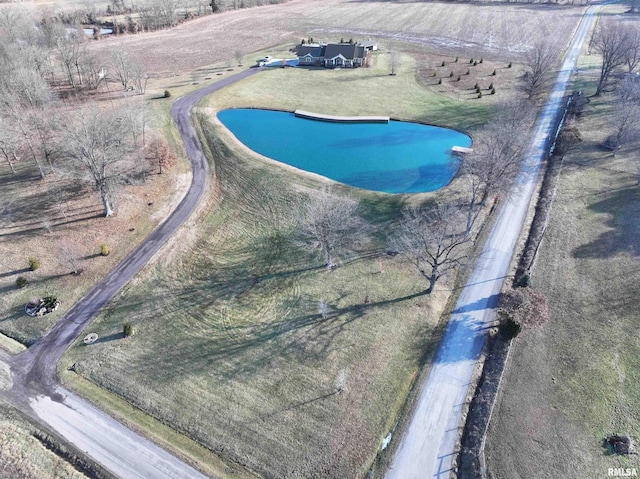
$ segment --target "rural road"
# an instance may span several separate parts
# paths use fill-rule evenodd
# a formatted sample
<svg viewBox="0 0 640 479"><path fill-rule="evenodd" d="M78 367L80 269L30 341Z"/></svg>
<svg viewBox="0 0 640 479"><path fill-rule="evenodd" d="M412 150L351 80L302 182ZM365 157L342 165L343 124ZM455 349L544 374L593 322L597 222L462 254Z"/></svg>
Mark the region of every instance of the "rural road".
<svg viewBox="0 0 640 479"><path fill-rule="evenodd" d="M126 479L174 479L178 478L205 479L204 475L99 410L58 384L56 372L57 365L62 355L90 322L121 288L133 278L191 214L205 193L209 179L209 167L190 117L190 111L194 104L205 96L258 72L261 68L252 68L223 79L178 99L172 106L171 114L183 139L186 152L192 167L192 181L188 192L170 216L158 227L101 281L65 314L43 338L27 350L13 357L0 356L0 361L11 368L12 386L0 390L0 397L49 427L117 476Z"/></svg>
<svg viewBox="0 0 640 479"><path fill-rule="evenodd" d="M449 478L462 410L474 370L487 334L487 329L494 321L496 304L527 212L556 118L563 106L566 89L599 5L594 5L587 9L575 34L549 98L537 121L532 143L524 159L523 166L509 199L503 206L483 250L483 254L471 274L454 310L432 367L419 393L414 414L398 447L385 479L402 479Z"/></svg>

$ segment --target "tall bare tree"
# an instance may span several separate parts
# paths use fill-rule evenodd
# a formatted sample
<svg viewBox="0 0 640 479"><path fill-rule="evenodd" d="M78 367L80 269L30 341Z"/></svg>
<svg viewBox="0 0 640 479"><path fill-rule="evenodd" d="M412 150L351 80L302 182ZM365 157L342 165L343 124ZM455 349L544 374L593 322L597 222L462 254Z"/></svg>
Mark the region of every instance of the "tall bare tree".
<svg viewBox="0 0 640 479"><path fill-rule="evenodd" d="M362 241L366 231L366 222L358 215L359 201L351 197L339 195L333 192L331 188L323 188L321 191L310 193L307 203L301 206L297 220L299 233L298 245L317 253L323 257L327 268L332 269L336 267L337 256Z"/></svg>
<svg viewBox="0 0 640 479"><path fill-rule="evenodd" d="M636 141L640 136L640 103L637 99L631 98L626 99L622 97L618 97L614 108L609 119L612 132L605 140L604 145L612 149L614 156L618 149L623 148L626 144Z"/></svg>
<svg viewBox="0 0 640 479"><path fill-rule="evenodd" d="M612 21L606 20L601 20L596 28L592 41L594 49L602 56L602 63L598 83L595 94L597 96L601 95L607 87L612 73L616 71L619 67L625 64L629 46L628 32Z"/></svg>
<svg viewBox="0 0 640 479"><path fill-rule="evenodd" d="M451 272L466 266L470 259L467 246L472 237L459 226L462 222L461 213L459 209L449 204L440 204L431 210L410 209L404 212L402 219L392 240L392 246L400 254L403 259L413 265L424 279L428 281L427 294L432 293L438 280Z"/></svg>
<svg viewBox="0 0 640 479"><path fill-rule="evenodd" d="M126 139L125 122L112 111L102 111L94 107L86 111L81 111L68 123L66 139L66 155L76 167L75 171L84 173L83 177L87 179L99 194L103 204L105 218L113 214L114 189L129 171L126 161L129 157Z"/></svg>
<svg viewBox="0 0 640 479"><path fill-rule="evenodd" d="M547 42L540 42L535 44L533 48L526 53L525 60L524 89L530 100L540 95L545 89L549 81L549 74L556 63L558 59L558 51L554 44Z"/></svg>
<svg viewBox="0 0 640 479"><path fill-rule="evenodd" d="M110 50L110 64L115 76L122 86L125 91L128 87L132 61L128 53L124 50L120 48Z"/></svg>
<svg viewBox="0 0 640 479"><path fill-rule="evenodd" d="M528 131L533 121L532 107L526 102L504 104L498 107L498 111L494 118L477 134L472 153L466 155L463 159L461 167L462 172L469 183L469 196L467 206L467 212L466 233L470 232L480 212L480 207L484 206L490 196L498 194L507 194L519 170L524 153L529 141Z"/></svg>
<svg viewBox="0 0 640 479"><path fill-rule="evenodd" d="M627 45L625 55L625 61L629 73L634 72L637 67L640 63L640 28L635 24L629 24L622 26L627 39Z"/></svg>

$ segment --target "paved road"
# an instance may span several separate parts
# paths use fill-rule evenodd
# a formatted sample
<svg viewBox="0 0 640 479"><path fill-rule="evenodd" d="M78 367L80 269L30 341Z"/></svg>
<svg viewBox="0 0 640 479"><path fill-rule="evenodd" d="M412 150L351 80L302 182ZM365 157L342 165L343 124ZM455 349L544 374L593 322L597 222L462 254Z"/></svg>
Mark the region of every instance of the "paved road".
<svg viewBox="0 0 640 479"><path fill-rule="evenodd" d="M556 117L563 105L564 96L579 55L599 5L594 5L587 10L575 34L549 99L537 121L532 144L525 158L523 170L519 176L512 197L504 205L484 248L482 257L474 269L452 315L433 365L418 397L415 413L397 449L385 479L403 479L448 478L463 406L474 368L484 343L488 326L494 321L496 303L520 233Z"/></svg>
<svg viewBox="0 0 640 479"><path fill-rule="evenodd" d="M11 367L13 388L0 388L0 398L6 400L35 419L41 421L119 477L130 479L136 478L167 479L183 478L204 479L202 474L59 385L57 381L56 368L61 356L97 314L125 284L130 281L191 214L206 191L210 175L208 165L190 118L191 107L200 99L223 87L257 73L260 69L254 68L225 78L177 100L172 107L171 113L185 144L185 149L192 166L193 175L190 189L171 215L84 297L70 309L41 340L24 352L14 357L0 356L0 360Z"/></svg>

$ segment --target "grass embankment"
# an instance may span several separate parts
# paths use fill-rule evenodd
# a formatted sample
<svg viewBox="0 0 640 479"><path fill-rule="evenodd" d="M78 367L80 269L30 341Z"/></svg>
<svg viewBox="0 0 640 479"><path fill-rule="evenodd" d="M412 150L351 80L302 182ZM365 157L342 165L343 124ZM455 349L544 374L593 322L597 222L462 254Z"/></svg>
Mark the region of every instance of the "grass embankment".
<svg viewBox="0 0 640 479"><path fill-rule="evenodd" d="M0 405L0 477L15 479L38 479L42 478L61 479L83 479L87 477L76 469L68 462L49 450L33 435L37 430L12 410L1 404Z"/></svg>
<svg viewBox="0 0 640 479"><path fill-rule="evenodd" d="M541 247L532 279L534 287L542 289L548 297L552 318L543 330L524 334L515 341L487 439L487 461L492 477L606 477L609 467L637 467L637 459L609 455L602 446L603 438L611 434L628 434L637 439L640 434L640 378L637 299L640 294L639 228L637 219L640 212L640 188L637 184L637 157L640 146L636 142L614 155L598 146L608 134L607 117L613 107L611 93L599 98L592 98L579 127L584 141L566 157L545 239ZM583 75L591 71L592 62L582 60L580 83L588 96L594 91L593 77Z"/></svg>

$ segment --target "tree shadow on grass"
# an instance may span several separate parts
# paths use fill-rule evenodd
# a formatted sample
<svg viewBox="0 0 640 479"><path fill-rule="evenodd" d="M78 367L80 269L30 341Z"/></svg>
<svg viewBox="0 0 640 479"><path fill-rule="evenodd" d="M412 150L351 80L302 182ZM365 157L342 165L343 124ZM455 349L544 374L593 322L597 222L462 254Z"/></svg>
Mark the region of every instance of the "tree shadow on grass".
<svg viewBox="0 0 640 479"><path fill-rule="evenodd" d="M309 299L298 306L294 314L270 323L257 322L230 326L221 323L211 329L209 337L192 338L181 346L164 349L160 359L166 367L158 368L158 353L152 352L143 354L134 360L134 368L144 376L151 375L158 381L168 381L192 372L199 374L206 372L223 381L253 376L276 364L279 359L296 359L300 361L317 361L326 358L339 337L350 324L365 317L370 311L422 296L424 291L405 296L367 304L358 304L330 310L326 315L314 311L317 307L317 302Z"/></svg>
<svg viewBox="0 0 640 479"><path fill-rule="evenodd" d="M589 243L585 244L574 249L573 256L577 258L609 258L621 253L637 256L640 254L640 224L637 220L640 216L640 188L636 186L614 191L602 200L592 204L587 209L598 214L605 214L609 216L604 223L611 228Z"/></svg>

